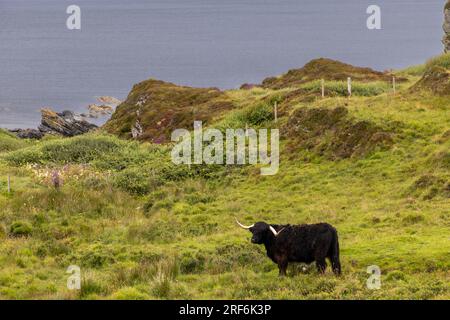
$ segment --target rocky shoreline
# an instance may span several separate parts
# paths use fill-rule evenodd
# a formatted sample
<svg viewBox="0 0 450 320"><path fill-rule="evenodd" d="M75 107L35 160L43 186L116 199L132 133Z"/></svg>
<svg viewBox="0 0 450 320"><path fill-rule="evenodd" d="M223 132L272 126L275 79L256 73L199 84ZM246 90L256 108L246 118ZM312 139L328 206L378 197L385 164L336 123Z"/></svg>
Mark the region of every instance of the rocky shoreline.
<svg viewBox="0 0 450 320"><path fill-rule="evenodd" d="M42 139L46 134L61 135L65 137L71 137L89 132L98 128L98 126L86 120L88 118L95 119L100 117L113 115L112 114L115 108L121 101L113 97L103 96L96 99L103 104L101 105L92 104L88 106L88 113L77 114L71 111L67 110L61 112L57 112L48 107L42 108L41 111L41 123L37 129L28 128L26 129L17 128L8 130L9 132L13 133L18 137L22 139Z"/></svg>

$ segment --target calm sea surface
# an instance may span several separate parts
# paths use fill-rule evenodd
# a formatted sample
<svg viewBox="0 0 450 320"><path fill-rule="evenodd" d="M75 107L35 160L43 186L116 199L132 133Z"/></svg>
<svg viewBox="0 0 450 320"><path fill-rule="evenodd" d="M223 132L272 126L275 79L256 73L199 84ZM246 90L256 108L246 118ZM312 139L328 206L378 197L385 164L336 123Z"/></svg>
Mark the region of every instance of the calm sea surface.
<svg viewBox="0 0 450 320"><path fill-rule="evenodd" d="M36 127L40 120L39 108L49 106L57 110L68 109L84 113L88 104L95 102L95 97L105 95L125 98L134 83L151 77L189 86L214 86L222 88L235 88L246 82L252 83L259 82L265 77L280 74L292 68L300 67L313 58L328 57L363 66L368 66L381 70L403 67L424 62L428 58L443 51L441 43L444 0L218 0L89 0L0 0L0 127ZM66 28L66 7L72 4L80 5L82 12L82 31L71 31ZM366 28L366 9L371 4L378 4L382 9L382 30L371 31Z"/></svg>

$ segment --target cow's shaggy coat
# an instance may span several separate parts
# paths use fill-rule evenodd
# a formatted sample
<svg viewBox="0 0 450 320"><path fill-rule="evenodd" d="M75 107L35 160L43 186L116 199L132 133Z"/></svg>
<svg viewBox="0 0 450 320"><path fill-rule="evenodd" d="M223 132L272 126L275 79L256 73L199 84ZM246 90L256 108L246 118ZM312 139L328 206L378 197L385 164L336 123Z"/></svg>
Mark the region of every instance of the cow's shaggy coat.
<svg viewBox="0 0 450 320"><path fill-rule="evenodd" d="M319 272L324 273L327 266L326 257L330 260L333 272L338 275L341 273L341 268L339 256L339 245L337 232L335 228L329 224L325 223L296 225L270 225L264 222L259 222L247 228L253 235L251 241L257 244L264 244L269 258L277 264L281 275L286 275L286 270L289 262L297 262L310 263L315 261Z"/></svg>

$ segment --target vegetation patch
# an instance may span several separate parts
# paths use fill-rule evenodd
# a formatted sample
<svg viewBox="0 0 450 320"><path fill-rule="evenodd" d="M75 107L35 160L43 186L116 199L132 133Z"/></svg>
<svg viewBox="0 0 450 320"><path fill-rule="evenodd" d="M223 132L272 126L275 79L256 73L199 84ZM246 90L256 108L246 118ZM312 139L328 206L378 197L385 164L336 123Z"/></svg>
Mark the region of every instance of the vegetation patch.
<svg viewBox="0 0 450 320"><path fill-rule="evenodd" d="M133 136L132 131L136 130L135 138L156 143L162 143L170 141L172 131L176 129L192 129L194 119L208 124L211 120L234 108L232 101L221 91L215 88L195 88L175 85L170 83L154 80L147 80L134 86L125 102L118 106L112 117L103 128L109 132L128 139Z"/></svg>
<svg viewBox="0 0 450 320"><path fill-rule="evenodd" d="M446 197L450 197L450 181L440 177L429 174L426 174L417 179L409 189L409 194L416 197L420 197L426 200L430 200L439 195Z"/></svg>
<svg viewBox="0 0 450 320"><path fill-rule="evenodd" d="M313 60L306 64L303 68L297 69L293 69L278 77L273 77L267 78L262 82L262 86L266 88L277 89L292 87L297 87L311 81L323 79L327 81L347 81L347 77L351 77L353 81L368 82L377 81L392 82L392 75L386 73L375 71L369 68L365 68L357 67L337 61L329 59L322 58ZM400 81L404 81L406 79L397 79Z"/></svg>
<svg viewBox="0 0 450 320"><path fill-rule="evenodd" d="M285 137L289 139L288 148L293 151L303 149L313 151L318 154L327 158L333 160L364 156L378 148L385 149L393 144L393 138L391 133L385 131L379 127L368 121L354 121L349 118L347 109L343 107L339 107L334 109L318 108L309 108L303 107L294 111L283 130Z"/></svg>
<svg viewBox="0 0 450 320"><path fill-rule="evenodd" d="M32 228L31 224L25 221L15 221L17 222L13 222L10 227L10 235L14 237L28 236L31 235L32 229Z"/></svg>
<svg viewBox="0 0 450 320"><path fill-rule="evenodd" d="M450 70L437 65L433 65L425 72L423 76L411 89L412 92L419 92L425 90L430 91L434 94L442 96L446 96L450 95Z"/></svg>

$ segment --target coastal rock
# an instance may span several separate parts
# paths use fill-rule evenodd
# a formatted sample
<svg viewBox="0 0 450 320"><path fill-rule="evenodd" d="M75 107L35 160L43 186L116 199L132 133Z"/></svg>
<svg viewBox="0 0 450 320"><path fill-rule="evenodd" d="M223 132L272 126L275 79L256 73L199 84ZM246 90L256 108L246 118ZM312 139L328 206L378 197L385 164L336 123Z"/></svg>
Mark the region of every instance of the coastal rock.
<svg viewBox="0 0 450 320"><path fill-rule="evenodd" d="M41 124L38 128L40 132L45 133L56 133L65 136L69 137L78 135L86 133L92 130L97 128L97 126L86 121L81 118L70 111L65 111L58 113L48 108L42 108L41 111L42 118L41 120Z"/></svg>
<svg viewBox="0 0 450 320"><path fill-rule="evenodd" d="M448 0L446 5L444 9L444 22L443 26L444 32L444 36L443 40L444 48L445 52L450 52L450 0Z"/></svg>
<svg viewBox="0 0 450 320"><path fill-rule="evenodd" d="M101 103L111 106L116 106L123 102L114 97L106 96L100 96L102 97L97 97L97 100Z"/></svg>
<svg viewBox="0 0 450 320"><path fill-rule="evenodd" d="M97 118L101 116L110 115L111 115L113 111L113 107L106 105L100 105L92 104L88 106L89 114L88 116L92 118Z"/></svg>
<svg viewBox="0 0 450 320"><path fill-rule="evenodd" d="M41 139L44 135L42 132L36 129L14 129L12 130L8 130L11 132L15 134L16 134L17 137L23 139L37 139L37 140Z"/></svg>

